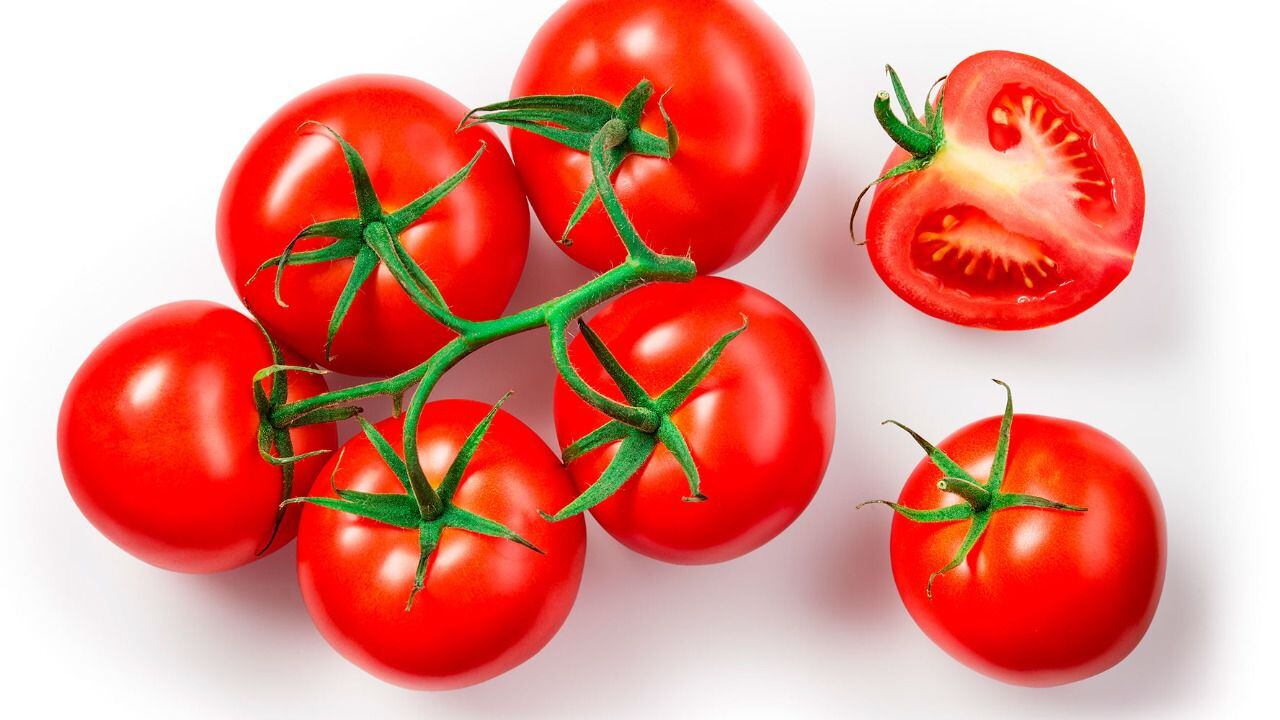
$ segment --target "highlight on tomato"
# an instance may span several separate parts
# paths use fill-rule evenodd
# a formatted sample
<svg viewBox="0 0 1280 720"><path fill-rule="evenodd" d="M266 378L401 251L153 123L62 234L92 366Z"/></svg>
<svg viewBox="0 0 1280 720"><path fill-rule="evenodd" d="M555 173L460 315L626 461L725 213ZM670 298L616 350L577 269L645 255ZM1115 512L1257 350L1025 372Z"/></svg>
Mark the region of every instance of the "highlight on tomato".
<svg viewBox="0 0 1280 720"><path fill-rule="evenodd" d="M720 562L748 553L778 535L799 516L818 490L833 447L834 397L828 369L816 341L801 321L777 300L740 282L716 277L699 277L686 284L659 283L636 289L606 305L570 344L568 358L581 375L558 379L554 405L556 430L570 474L582 492L572 505L556 509L555 520L589 510L606 531L634 551L669 562L691 564ZM582 400L568 382L584 382L595 392L653 410L661 421L650 433L612 421Z"/></svg>
<svg viewBox="0 0 1280 720"><path fill-rule="evenodd" d="M740 261L760 245L794 199L809 156L813 122L813 92L802 58L781 29L750 0L570 0L542 26L527 49L511 89L512 101L478 108L467 123L496 122L522 130L511 134L512 155L541 224L571 258L599 272L621 263L626 258L594 185L613 176L618 196L642 238L658 253L692 257L700 274L714 273ZM661 98L657 110L644 111L645 101L655 91ZM601 141L616 131L614 145Z"/></svg>
<svg viewBox="0 0 1280 720"><path fill-rule="evenodd" d="M387 75L362 75L333 80L290 101L262 126L241 153L223 187L216 229L224 269L249 309L276 339L315 363L347 374L389 376L412 368L454 337L442 308L471 321L496 317L504 310L523 269L528 247L528 210L519 179L501 143L487 127L455 132L467 109L443 91L417 80Z"/></svg>
<svg viewBox="0 0 1280 720"><path fill-rule="evenodd" d="M537 653L561 627L576 598L585 559L585 527L581 517L553 525L540 519L538 509L569 503L575 492L558 458L533 431L508 413L469 400L446 400L427 403L417 433L418 455L428 481L419 483L407 471L402 455L403 418L391 418L374 425L361 421L365 433L350 440L321 472L329 484L318 483L302 515L297 556L299 582L308 612L325 639L346 658L384 681L415 689L451 689L479 683L515 667Z"/></svg>
<svg viewBox="0 0 1280 720"><path fill-rule="evenodd" d="M930 92L922 117L917 117L895 72L887 70L904 118L894 116L889 92L880 93L873 106L878 121L899 147L892 152L878 181L866 226L866 245L877 273L898 296L929 315L963 325L1004 330L1038 328L1058 323L1087 310L1111 292L1130 273L1143 223L1145 197L1141 166L1127 138L1102 103L1079 83L1051 65L1033 57L1011 52L982 52L963 61Z"/></svg>
<svg viewBox="0 0 1280 720"><path fill-rule="evenodd" d="M1117 440L1081 422L1013 412L1012 393L1002 382L1006 392L1005 413L964 426L936 446L902 425L929 456L913 470L896 502L874 500L894 509L890 547L894 580L908 612L923 631L946 652L973 669L1010 684L1050 687L1084 679L1114 667L1138 645L1153 619L1162 590L1166 560L1166 531L1162 504L1153 482L1137 458Z"/></svg>
<svg viewBox="0 0 1280 720"><path fill-rule="evenodd" d="M204 574L239 567L286 544L295 535L298 511L281 509L282 500L307 491L324 460L316 456L337 447L336 432L331 424L278 428L264 425L267 399L282 402L325 392L325 380L307 368L289 367L297 360L276 350L254 321L218 303L185 300L157 307L131 320L107 337L80 366L66 391L58 422L58 447L63 475L73 499L88 520L112 542L139 559L164 569ZM278 368L264 376L263 368Z"/></svg>

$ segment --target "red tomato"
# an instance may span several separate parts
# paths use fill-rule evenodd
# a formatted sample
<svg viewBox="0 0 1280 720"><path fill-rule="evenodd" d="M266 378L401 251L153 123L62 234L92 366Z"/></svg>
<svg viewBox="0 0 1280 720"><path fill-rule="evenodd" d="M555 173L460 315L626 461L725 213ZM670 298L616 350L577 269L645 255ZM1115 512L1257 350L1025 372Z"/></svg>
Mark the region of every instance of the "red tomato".
<svg viewBox="0 0 1280 720"><path fill-rule="evenodd" d="M326 124L347 140L361 154L383 209L388 213L404 206L465 166L483 141L488 146L468 177L399 237L411 257L427 272L454 313L469 319L490 319L502 313L523 269L528 243L528 210L518 178L498 139L485 127L454 134L467 109L442 91L416 80L391 76L354 76L332 81L295 98L267 121L242 152L224 186L218 213L218 243L225 270L249 309L278 340L316 362L347 374L387 376L417 365L454 335L418 309L382 263L359 292L333 341L331 360L326 360L324 349L330 317L353 268L352 258L284 268L281 295L288 307L280 307L273 295L274 268L266 270L250 283L249 279L263 262L279 255L299 231L315 222L359 216L352 180L339 144L321 128L303 125L307 120ZM334 242L324 237L300 240L297 251L320 248Z"/></svg>
<svg viewBox="0 0 1280 720"><path fill-rule="evenodd" d="M658 93L670 90L663 103L679 131L679 148L672 160L632 155L615 174L618 195L640 235L658 252L692 256L700 273L711 273L739 262L760 245L793 200L807 162L812 132L812 87L802 60L785 34L754 4L737 0L573 0L560 9L535 36L518 71L512 90L513 97L541 94L587 93L616 104L644 78L652 81ZM589 156L527 132L511 132L512 153L537 216L548 233L558 239L592 178ZM624 257L623 246L598 200L570 234L572 244L563 248L573 259L599 272L618 264ZM641 127L665 138L664 121L651 101Z"/></svg>
<svg viewBox="0 0 1280 720"><path fill-rule="evenodd" d="M419 556L419 533L317 506L305 507L299 532L298 576L310 616L329 643L349 660L388 682L416 689L450 689L478 683L503 673L530 658L548 642L565 620L576 598L585 557L585 528L581 518L551 525L538 516L539 509L559 507L574 498L573 487L555 455L532 430L507 413L499 411L472 460L453 499L459 507L501 523L543 550L543 556L512 541L446 528L427 568L425 585L406 611ZM448 400L427 404L419 430L419 454L426 476L438 484L469 434L490 409L474 401ZM350 440L321 473L340 488L372 493L402 493L404 489L364 435ZM402 419L392 417L375 427L401 453ZM318 496L335 497L327 483L317 483Z"/></svg>
<svg viewBox="0 0 1280 720"><path fill-rule="evenodd" d="M681 502L690 493L686 478L670 452L660 444L645 466L613 495L591 511L607 532L634 550L665 561L690 564L718 562L743 555L776 536L799 516L815 494L825 471L833 444L834 404L830 375L814 338L796 316L771 296L732 280L703 276L687 284L653 284L630 292L605 307L590 324L627 371L655 397L682 376L716 340L748 319L748 329L730 343L709 374L671 417L689 445L700 473L705 502ZM563 449L607 420L577 397L562 380L557 382L554 411L558 438ZM615 400L623 398L580 336L571 343L568 356L589 384ZM568 470L581 490L599 478L618 448L615 442L573 461Z"/></svg>
<svg viewBox="0 0 1280 720"><path fill-rule="evenodd" d="M1145 204L1142 173L1132 147L1114 119L1089 91L1059 70L1036 58L1011 52L983 52L960 63L946 79L942 107L945 141L927 168L887 180L877 187L867 223L867 245L876 271L895 293L925 313L959 324L1005 330L1045 327L1079 314L1107 296L1129 273L1140 237ZM886 171L911 157L899 147L889 158Z"/></svg>
<svg viewBox="0 0 1280 720"><path fill-rule="evenodd" d="M1163 584L1166 548L1163 510L1152 481L1138 460L1117 440L1083 423L1041 416L1015 414L1002 492L1029 494L1088 509L1083 513L1040 508L1012 507L995 512L984 534L962 564L932 581L932 599L925 593L931 575L951 561L967 532L968 522L918 523L896 515L892 523L891 554L895 582L910 615L932 640L961 662L1002 681L1027 686L1050 686L1088 678L1117 664L1138 644L1152 620ZM992 467L1000 418L995 416L963 427L937 446L980 482ZM936 487L942 474L926 459L911 473L898 503L923 510L954 504L956 498Z"/></svg>
<svg viewBox="0 0 1280 720"><path fill-rule="evenodd" d="M282 495L282 471L260 457L257 443L259 418L252 391L253 374L274 362L264 334L249 318L225 306L205 301L184 301L161 306L142 314L115 331L95 349L74 376L64 398L59 419L58 444L63 476L80 511L111 541L138 558L162 568L186 572L216 572L252 562L271 536ZM295 454L336 447L336 433L331 424L291 430ZM288 372L290 401L326 392L325 381L317 375ZM305 494L324 459L312 458L296 463L292 494ZM296 533L297 510L289 510L268 552L285 545Z"/></svg>

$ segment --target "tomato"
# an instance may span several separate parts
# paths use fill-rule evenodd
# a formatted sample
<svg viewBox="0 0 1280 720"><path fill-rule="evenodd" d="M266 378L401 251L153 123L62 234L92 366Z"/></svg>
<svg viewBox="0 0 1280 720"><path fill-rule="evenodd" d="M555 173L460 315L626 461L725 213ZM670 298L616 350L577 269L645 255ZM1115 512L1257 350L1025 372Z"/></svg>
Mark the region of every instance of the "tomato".
<svg viewBox="0 0 1280 720"><path fill-rule="evenodd" d="M641 237L660 253L691 255L701 273L712 273L738 263L760 245L793 200L807 163L813 124L812 87L802 60L785 34L753 3L737 0L575 0L566 4L542 27L528 48L513 84L512 96L583 93L617 104L643 79L651 80L658 93L671 90L662 102L678 129L680 146L672 159L631 155L618 169L615 181L618 195ZM570 217L592 180L589 156L526 131L511 132L512 155L539 220L552 237L561 238ZM623 246L598 200L571 232L565 253L598 272L619 264L624 257ZM640 126L662 137L667 133L661 115L651 105Z"/></svg>
<svg viewBox="0 0 1280 720"><path fill-rule="evenodd" d="M572 500L573 487L555 455L532 430L510 415L499 411L463 476L454 500L459 507L505 525L545 553L539 554L512 541L447 528L428 562L424 586L406 611L419 557L419 533L322 507L305 507L298 543L298 577L308 612L327 641L348 659L387 682L418 689L448 689L474 684L503 673L531 657L549 641L566 618L576 598L585 558L585 526L580 518L554 524L542 521L537 512ZM471 400L434 401L425 407L418 433L419 456L428 479L438 484L471 431L489 409ZM322 472L338 488L369 493L399 493L404 489L365 435L350 440ZM399 454L402 450L403 419L392 417L375 426ZM318 496L336 498L334 489L317 482Z"/></svg>
<svg viewBox="0 0 1280 720"><path fill-rule="evenodd" d="M274 267L266 268L250 281L262 264L278 256L298 233L313 223L360 216L352 178L339 143L321 127L304 122L322 123L345 139L361 156L382 209L389 213L406 205L465 166L483 142L486 148L466 179L398 236L408 254L427 273L453 312L467 319L490 319L502 313L522 272L528 245L528 211L519 180L500 142L486 127L454 132L466 109L450 96L425 83L402 77L368 75L337 79L295 98L266 122L240 155L225 184L218 211L217 234L223 266L248 308L279 341L313 361L347 374L388 376L417 365L454 335L417 307L381 261L361 288L336 333L327 359L325 347L332 315L355 264L352 258L282 268L280 305L273 296ZM295 249L299 253L333 245L332 237L300 239Z"/></svg>
<svg viewBox="0 0 1280 720"><path fill-rule="evenodd" d="M942 97L943 142L926 167L879 183L867 221L867 245L875 269L890 288L910 304L932 316L963 325L1008 330L1049 326L1081 313L1110 293L1129 274L1143 223L1145 197L1140 164L1120 127L1098 100L1076 81L1039 59L1011 52L983 52L962 61L945 80ZM887 171L912 157L900 147L888 158Z"/></svg>
<svg viewBox="0 0 1280 720"><path fill-rule="evenodd" d="M282 494L282 471L260 457L258 443L259 414L251 391L254 374L274 363L270 345L254 322L237 311L212 302L184 301L153 308L117 329L93 351L72 379L62 404L58 428L58 445L63 475L74 501L94 526L119 547L148 563L171 570L199 573L227 570L255 560L272 535ZM290 432L294 454L336 448L336 433L331 425L301 427ZM325 380L316 375L289 371L287 379L290 401L326 392ZM313 457L294 464L293 494L305 494L323 460ZM267 551L278 549L295 535L298 512L290 509Z"/></svg>
<svg viewBox="0 0 1280 720"><path fill-rule="evenodd" d="M686 477L668 449L660 445L639 473L591 511L607 532L634 550L672 563L716 563L745 554L776 536L799 516L819 487L833 446L834 402L830 376L817 343L802 322L777 300L749 286L719 277L700 277L687 284L656 283L633 291L608 304L589 324L619 361L649 394L661 393L683 375L715 341L747 320L747 330L730 342L705 379L670 416L687 442L700 473L705 502L681 502L690 493ZM557 433L562 449L602 425L607 418L580 400L561 379L556 386L554 411ZM585 380L600 392L620 401L623 397L579 335L570 345L569 358ZM614 442L572 461L568 470L581 490L594 483L618 450Z"/></svg>
<svg viewBox="0 0 1280 720"><path fill-rule="evenodd" d="M900 514L893 519L890 548L894 579L907 611L924 632L947 653L974 669L1005 682L1030 686L1051 686L1087 678L1116 665L1135 648L1153 619L1163 584L1166 551L1165 524L1161 502L1149 476L1136 457L1115 439L1081 422L1017 413L1013 418L1001 493L1039 497L1085 510L1014 506L993 512L984 532L956 568L940 573L957 556L972 522L915 522ZM936 447L981 483L993 475L1001 417L993 417L962 427ZM943 473L926 459L910 475L897 502L909 508L929 510L957 505L952 495L937 487Z"/></svg>

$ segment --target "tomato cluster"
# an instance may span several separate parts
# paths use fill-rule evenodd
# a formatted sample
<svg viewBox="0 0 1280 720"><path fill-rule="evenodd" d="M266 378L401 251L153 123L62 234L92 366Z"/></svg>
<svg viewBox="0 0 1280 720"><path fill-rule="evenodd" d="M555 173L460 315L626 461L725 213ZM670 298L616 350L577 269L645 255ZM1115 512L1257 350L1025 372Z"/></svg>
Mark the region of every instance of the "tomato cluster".
<svg viewBox="0 0 1280 720"><path fill-rule="evenodd" d="M95 349L69 384L58 423L59 451L67 487L85 516L121 549L164 569L201 573L234 569L297 539L297 574L307 610L324 639L351 661L389 682L420 689L450 689L484 681L529 659L552 638L574 605L585 562L587 511L613 537L638 553L684 565L726 561L761 547L795 521L817 493L835 443L834 390L819 344L800 319L771 295L715 274L758 248L793 200L808 158L813 122L812 88L800 56L779 28L748 1L571 0L535 36L515 77L511 99L473 109L417 79L372 75L345 77L302 94L269 118L234 163L218 205L217 240L225 271L253 318L214 303L191 300L158 307L125 324ZM912 432L929 455L892 506L894 575L910 614L945 650L978 669L1014 683L1051 684L1086 677L1119 662L1137 643L1153 616L1163 576L1164 528L1158 497L1140 464L1114 440L1078 423L1012 414L1011 396L1004 417L971 425L936 448ZM893 290L930 314L965 324L1017 329L1057 322L1098 301L1126 275L1142 221L1142 178L1122 133L1087 90L1043 62L1011 53L987 53L963 62L940 94L917 119L893 75L905 122L879 97L876 116L899 144L875 197L867 230L871 261ZM553 411L560 453L498 404L431 398L439 378L481 346L545 327L558 372ZM581 287L528 309L506 312L528 250L529 207L569 256L600 273ZM358 402L390 396L393 416L371 423ZM327 371L375 379L329 389ZM361 431L339 449L335 428L342 421ZM488 125L511 127L511 157Z"/></svg>

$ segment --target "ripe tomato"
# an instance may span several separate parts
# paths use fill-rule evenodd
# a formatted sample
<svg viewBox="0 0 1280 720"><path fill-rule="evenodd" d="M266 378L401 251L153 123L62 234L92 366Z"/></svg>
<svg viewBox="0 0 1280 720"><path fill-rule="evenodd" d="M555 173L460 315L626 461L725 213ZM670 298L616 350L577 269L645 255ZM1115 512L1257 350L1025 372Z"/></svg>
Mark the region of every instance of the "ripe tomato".
<svg viewBox="0 0 1280 720"><path fill-rule="evenodd" d="M681 502L689 493L688 481L671 453L661 444L637 474L591 511L608 533L638 552L670 562L693 564L718 562L745 554L776 536L801 514L819 487L833 446L834 404L830 375L816 342L802 322L776 299L741 283L717 277L700 277L687 284L653 284L633 291L607 305L589 325L645 390L655 396L680 378L719 337L749 321L746 331L730 342L708 375L671 417L687 442L700 473L705 502ZM562 449L603 424L607 418L580 400L561 379L556 386L554 411L557 433ZM590 385L616 400L623 397L580 336L571 343L568 357ZM581 490L591 485L602 473L618 449L614 442L572 461L568 470Z"/></svg>
<svg viewBox="0 0 1280 720"><path fill-rule="evenodd" d="M320 507L305 507L299 532L298 575L307 610L326 640L345 657L381 679L414 689L450 689L478 683L511 669L539 651L561 626L576 599L585 557L585 527L580 517L556 525L542 521L537 510L566 504L575 493L558 459L535 433L512 415L499 411L471 461L453 500L459 507L502 524L544 551L543 555L505 539L446 529L427 566L425 585L406 611L419 556L419 532ZM419 455L428 479L438 484L469 434L490 408L465 399L428 403L419 430ZM369 493L403 493L403 488L366 436L352 438L322 472L337 488ZM391 418L375 427L401 453L402 418ZM337 497L332 487L317 482L317 496Z"/></svg>
<svg viewBox="0 0 1280 720"><path fill-rule="evenodd" d="M282 471L260 457L257 443L259 418L252 391L252 376L273 363L271 350L261 330L250 319L226 306L204 301L183 301L157 307L124 324L97 347L74 375L61 406L58 431L59 456L66 484L82 513L110 540L134 556L159 567L184 572L216 572L253 561L270 538L282 497ZM331 424L291 430L294 455L336 447L336 433ZM289 400L325 393L324 379L311 373L288 372ZM294 464L293 495L306 493L323 460L313 457ZM296 534L297 510L289 510L268 551L286 544Z"/></svg>
<svg viewBox="0 0 1280 720"><path fill-rule="evenodd" d="M1008 683L1045 687L1085 679L1117 664L1138 644L1153 618L1163 583L1166 547L1163 510L1152 481L1138 460L1117 440L1083 423L1041 416L1018 414L1014 415L1002 492L1031 495L1087 509L1082 513L1036 507L1011 507L994 512L986 529L962 563L932 580L931 599L926 591L932 575L948 564L962 545L969 522L921 523L896 515L892 523L891 556L895 583L910 615L933 641L965 665ZM937 446L980 482L991 470L1001 418L993 417L965 426ZM937 487L941 472L926 459L910 475L898 501L909 508L930 509L953 504L955 498Z"/></svg>
<svg viewBox="0 0 1280 720"><path fill-rule="evenodd" d="M316 222L359 217L353 181L339 144L319 126L303 126L308 120L325 124L347 140L362 158L384 212L403 207L465 166L483 142L487 147L467 178L399 236L404 248L432 280L453 312L468 319L489 319L503 312L522 271L528 246L528 209L516 174L498 139L485 127L454 134L467 109L442 91L416 80L391 76L354 76L332 81L295 98L268 120L242 152L224 186L218 212L218 243L225 270L249 309L280 342L318 363L347 374L387 376L414 367L454 335L416 307L382 262L359 292L333 340L330 359L326 360L325 345L331 316L355 264L351 258L283 268L280 307L273 295L274 267L249 280L264 262L279 255L300 231ZM329 237L300 239L296 251L314 250L334 243Z"/></svg>
<svg viewBox="0 0 1280 720"><path fill-rule="evenodd" d="M1089 91L1057 69L1033 57L1010 52L983 52L964 60L948 76L943 87L942 113L945 141L926 168L887 179L877 187L867 223L867 244L875 270L894 292L915 307L938 318L965 325L1010 330L1048 326L1081 313L1110 293L1130 272L1142 225L1145 203L1142 175L1135 153L1115 120ZM889 158L885 171L911 158L900 147Z"/></svg>
<svg viewBox="0 0 1280 720"><path fill-rule="evenodd" d="M671 160L633 155L625 160L615 176L618 195L641 237L660 253L691 255L700 273L711 273L737 263L757 248L792 202L807 163L812 131L812 86L801 58L785 34L754 4L740 0L572 0L549 19L534 38L515 77L511 96L582 93L616 104L643 79L651 80L658 93L670 90L663 103L679 131L679 149ZM593 176L588 156L528 132L511 132L512 155L539 220L552 237L559 238ZM573 259L599 272L616 265L625 257L622 245L598 199L569 235L572 244L562 247ZM665 138L665 123L651 103L641 127Z"/></svg>

